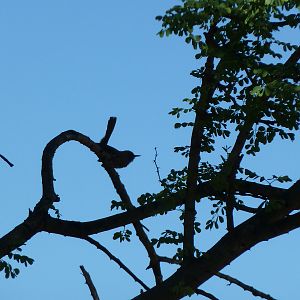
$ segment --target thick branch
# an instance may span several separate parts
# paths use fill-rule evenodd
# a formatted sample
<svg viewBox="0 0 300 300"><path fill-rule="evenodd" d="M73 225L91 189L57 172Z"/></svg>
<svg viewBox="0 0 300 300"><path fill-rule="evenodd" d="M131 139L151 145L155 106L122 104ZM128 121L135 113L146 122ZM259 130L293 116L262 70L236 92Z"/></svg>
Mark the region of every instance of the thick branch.
<svg viewBox="0 0 300 300"><path fill-rule="evenodd" d="M0 258L6 255L17 248L22 246L29 240L38 232L42 231L42 227L45 219L43 213L34 213L30 212L28 217L22 223L17 226L7 234L0 238Z"/></svg>
<svg viewBox="0 0 300 300"><path fill-rule="evenodd" d="M171 197L139 207L129 211L89 222L70 221L53 218L49 216L46 218L43 230L50 233L54 233L69 236L77 237L94 234L106 231L126 225L138 220L141 220L150 217L167 210L171 210L184 203L184 197L185 191L174 193ZM269 199L281 199L285 202L287 189L279 188L252 182L248 182L243 180L235 180L235 188L238 194ZM205 197L214 195L216 192L210 182L206 183L199 185L197 190L196 199L200 199ZM0 240L0 249L1 247L1 238Z"/></svg>
<svg viewBox="0 0 300 300"><path fill-rule="evenodd" d="M218 271L215 275L220 278L224 279L230 282L239 286L245 290L250 292L255 296L259 296L262 298L270 300L276 300L269 295L268 295L238 280L226 274L219 272ZM165 262L170 264L174 264L181 265L181 262L178 260L171 258L167 257L159 256L160 261ZM198 288L197 290L196 288L196 294L197 292Z"/></svg>
<svg viewBox="0 0 300 300"><path fill-rule="evenodd" d="M53 172L53 167L52 163L54 155L59 146L71 140L76 141L82 144L88 148L99 157L101 156L101 147L96 143L86 136L80 133L73 130L69 130L61 133L50 141L46 146L43 152L42 161L42 169L41 173L42 177L42 183L43 193L42 198L38 204L36 205L35 209L40 209L46 211L54 204L52 203L59 201L54 189L54 185L53 183L54 179Z"/></svg>
<svg viewBox="0 0 300 300"><path fill-rule="evenodd" d="M0 258L6 255L10 252L26 243L32 236L41 231L69 236L78 237L99 233L123 226L132 222L150 217L167 210L171 210L184 203L185 190L174 194L169 198L139 207L133 210L112 216L93 221L87 222L68 221L50 217L46 212L37 213L39 212L30 213L27 219L0 239ZM244 195L271 200L274 199L281 199L286 202L286 189L261 184L242 180L235 180L235 190L240 195ZM213 196L216 192L212 184L208 182L198 186L196 195L196 199L200 199L209 196ZM294 193L299 193L296 183L293 187Z"/></svg>
<svg viewBox="0 0 300 300"><path fill-rule="evenodd" d="M260 183L250 182L245 180L239 179L238 179L234 181L234 183L235 191L240 195L251 196L257 198L268 199L277 198L281 198L285 194L287 190L283 188L276 187L269 185L265 185Z"/></svg>
<svg viewBox="0 0 300 300"><path fill-rule="evenodd" d="M176 300L181 298L189 293L190 289L194 290L246 251L250 249L257 244L288 232L300 226L300 213L290 216L285 216L286 212L292 211L295 206L299 206L300 199L298 195L297 199L291 197L283 208L278 207L273 209L267 208L263 209L257 214L241 224L235 227L234 231L228 233L200 258L196 258L188 265L180 267L176 272L159 286L153 288L147 292L134 298L137 300L163 299ZM180 290L178 286L182 287Z"/></svg>
<svg viewBox="0 0 300 300"><path fill-rule="evenodd" d="M298 47L291 55L285 63L284 65L287 66L295 65L298 61L300 58L300 46L298 46Z"/></svg>
<svg viewBox="0 0 300 300"><path fill-rule="evenodd" d="M52 163L55 152L59 146L68 141L73 140L82 144L88 148L97 155L98 159L101 155L101 147L86 136L70 129L69 131L63 132L51 140L46 146L43 152L42 161L42 182L43 194L41 199L35 207L33 212L29 211L29 215L27 219L0 239L0 257L2 257L16 248L21 246L38 232L42 231L44 226L48 219L48 210L52 207L54 202L59 200L59 199L55 192L53 182L53 168Z"/></svg>

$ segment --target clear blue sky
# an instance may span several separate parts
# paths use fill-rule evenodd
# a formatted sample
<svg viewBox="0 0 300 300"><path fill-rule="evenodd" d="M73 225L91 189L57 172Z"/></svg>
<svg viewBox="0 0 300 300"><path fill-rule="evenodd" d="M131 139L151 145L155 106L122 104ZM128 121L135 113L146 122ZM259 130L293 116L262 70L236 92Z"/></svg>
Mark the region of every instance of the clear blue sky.
<svg viewBox="0 0 300 300"><path fill-rule="evenodd" d="M119 171L133 201L142 193L159 191L159 187L153 162L154 147L158 147L159 155L158 159L162 175L166 175L171 168L181 168L185 160L172 152L173 146L187 144L189 132L173 130L174 120L167 114L172 107L180 106L180 100L188 96L195 83L188 73L198 65L193 56L193 51L179 38L160 39L156 34L161 26L154 18L179 1L65 1L12 0L0 2L0 84L1 144L0 153L6 155L15 165L14 169L7 167L4 162L0 162L1 201L0 222L0 235L4 234L26 218L29 208L33 208L41 195L40 167L43 148L50 139L64 130L75 129L98 141L103 136L108 116L118 116L118 124L110 143L121 149L129 149L142 156L126 169ZM23 253L35 259L35 263L30 267L21 269L21 273L16 280L6 280L0 275L0 286L2 298L11 300L24 299L38 300L67 299L91 299L88 289L80 272L79 265L83 264L90 273L102 299L129 299L139 293L140 287L103 254L82 241L43 233L36 236L23 247ZM68 143L57 152L54 163L56 182L56 192L61 196L61 202L58 206L64 219L80 220L85 221L110 215L110 201L117 198L106 175L94 156L78 144ZM295 231L290 234L257 246L226 268L225 272L282 300L296 299L299 295L298 284L300 279L298 263L299 231ZM294 179L299 178L299 156L300 144L298 139L293 143L279 141L271 148L266 149L248 163L255 171L269 175L289 175ZM149 285L153 285L152 272L144 270L147 266L146 253L134 236L132 243L122 244L111 239L114 231L94 237L107 247ZM202 287L223 299L253 299L249 294L234 286L227 287L225 281L213 279ZM179 222L171 216L145 220L144 224L153 229L151 237L167 228L178 228ZM204 233L200 238L204 250L223 233L213 231ZM165 266L167 274L171 274L172 268ZM163 250L160 254L169 253Z"/></svg>

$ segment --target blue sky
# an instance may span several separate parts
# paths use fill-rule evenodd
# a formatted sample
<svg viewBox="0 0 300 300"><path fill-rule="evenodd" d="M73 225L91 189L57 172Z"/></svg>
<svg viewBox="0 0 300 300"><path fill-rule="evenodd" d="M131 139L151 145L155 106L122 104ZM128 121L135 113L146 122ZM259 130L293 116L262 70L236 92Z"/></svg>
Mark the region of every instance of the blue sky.
<svg viewBox="0 0 300 300"><path fill-rule="evenodd" d="M110 143L121 149L129 149L142 156L127 168L119 171L133 202L141 193L159 191L159 186L154 165L154 147L158 147L159 155L158 160L163 177L172 168L181 168L186 160L172 152L173 147L188 143L188 131L173 130L174 120L167 113L174 107L181 105L180 100L188 96L195 82L189 75L190 71L197 66L192 49L178 38L161 39L156 34L161 28L155 17L179 1L85 1L15 1L1 1L0 8L0 76L1 154L6 155L16 166L10 169L2 161L0 176L1 188L0 235L4 234L26 218L29 208L33 208L41 195L40 167L43 148L49 140L61 132L70 129L79 131L99 141L104 133L108 116L118 116L118 122ZM21 268L21 273L16 280L6 280L0 275L0 286L3 299L75 299L91 299L78 265L83 264L90 273L102 299L129 299L139 293L140 287L102 253L80 240L42 233L36 236L23 247L23 253L35 259L35 263L27 269ZM93 155L76 143L68 143L59 150L54 160L56 191L62 199L58 206L64 219L80 220L85 221L110 215L110 201L117 198L106 175ZM300 275L297 269L299 238L299 232L295 231L290 234L257 246L233 263L223 271L280 299L297 299ZM259 173L283 175L288 174L294 179L299 179L299 139L292 143L277 141L274 146L267 148L246 163ZM122 244L112 240L113 231L94 237L107 247L149 285L153 284L151 271L144 271L147 266L146 253L134 236L131 243ZM254 299L245 292L235 286L227 287L224 281L213 279L202 287L223 299ZM172 215L145 220L144 224L153 229L153 235L166 229L179 228L179 222ZM204 232L199 241L206 250L224 231ZM167 274L171 274L173 268L164 265ZM287 34L287 38L296 39L291 35Z"/></svg>

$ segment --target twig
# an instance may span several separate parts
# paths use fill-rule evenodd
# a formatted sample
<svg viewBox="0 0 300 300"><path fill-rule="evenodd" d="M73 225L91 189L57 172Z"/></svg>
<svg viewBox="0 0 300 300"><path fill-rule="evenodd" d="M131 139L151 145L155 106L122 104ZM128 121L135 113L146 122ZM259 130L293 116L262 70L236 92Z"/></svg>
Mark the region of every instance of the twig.
<svg viewBox="0 0 300 300"><path fill-rule="evenodd" d="M240 204L236 202L235 201L234 206L237 210L240 210L246 212L255 214L256 213L259 211L259 208L254 208L247 206L243 204Z"/></svg>
<svg viewBox="0 0 300 300"><path fill-rule="evenodd" d="M110 138L112 134L116 124L117 118L115 117L110 117L110 119L108 120L106 132L104 136L101 140L100 143L102 146L106 146L107 145Z"/></svg>
<svg viewBox="0 0 300 300"><path fill-rule="evenodd" d="M276 300L276 299L267 294L264 293L258 290L253 287L246 284L237 279L225 274L224 274L220 272L216 273L217 278L218 277L226 280L231 284L235 284L245 290L250 292L255 296L261 297L261 298L269 300Z"/></svg>
<svg viewBox="0 0 300 300"><path fill-rule="evenodd" d="M220 300L213 295L201 289L195 289L195 293L198 295L202 295L209 299L214 300Z"/></svg>
<svg viewBox="0 0 300 300"><path fill-rule="evenodd" d="M112 260L118 264L121 269L122 269L137 282L146 290L147 290L151 289L142 281L127 267L116 257L106 248L97 241L89 237L85 237L84 239L93 245L104 253Z"/></svg>
<svg viewBox="0 0 300 300"><path fill-rule="evenodd" d="M154 148L155 152L155 156L153 161L155 165L157 174L158 176L159 181L161 184L162 180L160 174L159 168L157 162L158 153L157 151L157 147Z"/></svg>
<svg viewBox="0 0 300 300"><path fill-rule="evenodd" d="M182 262L176 259L163 256L158 256L158 258L161 262L165 262L170 264L174 264L181 265Z"/></svg>
<svg viewBox="0 0 300 300"><path fill-rule="evenodd" d="M13 164L4 156L0 154L0 158L6 162L10 167L13 167L15 165Z"/></svg>
<svg viewBox="0 0 300 300"><path fill-rule="evenodd" d="M96 300L100 300L99 296L98 295L97 291L93 283L89 274L85 269L83 265L81 265L80 268L85 279L92 296L93 299Z"/></svg>

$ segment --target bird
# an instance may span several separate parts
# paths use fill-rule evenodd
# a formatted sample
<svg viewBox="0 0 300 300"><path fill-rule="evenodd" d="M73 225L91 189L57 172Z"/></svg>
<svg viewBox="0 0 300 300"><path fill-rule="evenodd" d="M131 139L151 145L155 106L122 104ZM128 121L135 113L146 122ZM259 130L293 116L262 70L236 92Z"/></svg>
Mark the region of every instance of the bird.
<svg viewBox="0 0 300 300"><path fill-rule="evenodd" d="M116 124L117 117L111 117L108 121L106 132L104 136L101 140L99 144L100 147L104 154L104 160L108 162L112 168L123 168L128 166L135 158L141 156L135 154L131 151L127 150L121 151L113 147L108 145L108 142ZM103 163L103 158L102 161Z"/></svg>

